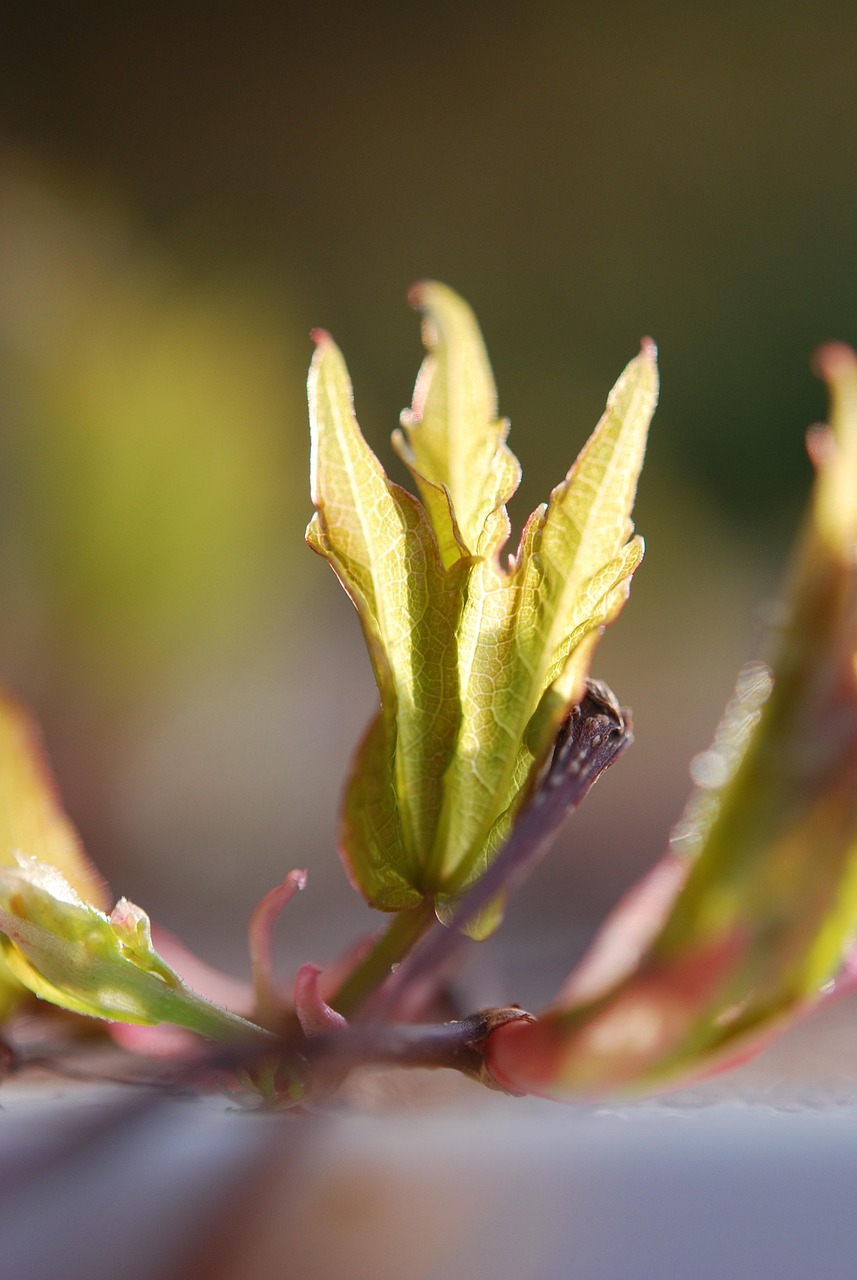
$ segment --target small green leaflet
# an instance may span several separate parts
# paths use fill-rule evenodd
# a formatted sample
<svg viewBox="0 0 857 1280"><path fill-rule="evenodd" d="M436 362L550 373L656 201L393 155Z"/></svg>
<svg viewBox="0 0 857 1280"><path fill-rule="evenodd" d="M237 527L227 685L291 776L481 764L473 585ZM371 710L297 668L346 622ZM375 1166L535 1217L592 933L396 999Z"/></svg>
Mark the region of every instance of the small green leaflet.
<svg viewBox="0 0 857 1280"><path fill-rule="evenodd" d="M122 898L109 916L81 897L55 865L18 854L11 865L0 867L0 955L17 981L36 996L78 1014L144 1026L167 1021L215 1040L241 1039L265 1043L266 1031L193 992L153 949L149 919L141 909Z"/></svg>
<svg viewBox="0 0 857 1280"><path fill-rule="evenodd" d="M32 717L0 688L0 1016L5 1016L26 991L76 1013L125 1022L149 1025L166 1020L212 1038L264 1037L264 1031L191 991L153 949L147 915L123 898L107 915L108 893L63 808Z"/></svg>
<svg viewBox="0 0 857 1280"><path fill-rule="evenodd" d="M632 538L630 515L658 387L654 346L647 340L612 391L604 416L567 477L528 521L516 556L500 561L510 528L505 505L520 481L520 467L505 443L509 424L498 417L496 390L479 328L469 307L443 284L423 283L412 290L411 301L422 311L426 356L394 446L414 477L422 502L390 482L359 432L345 363L328 335L319 333L309 381L314 515L307 534L310 546L329 560L358 609L382 703L357 754L346 789L339 843L351 879L373 906L398 912L431 897L442 911L444 902L482 872L504 836L548 753L562 717L579 697L597 638L623 605L632 575L642 556L642 541Z"/></svg>
<svg viewBox="0 0 857 1280"><path fill-rule="evenodd" d="M106 887L85 852L78 836L60 804L54 779L42 749L39 732L30 714L4 690L0 689L0 868L16 867L19 856L36 856L51 864L61 872L83 899L97 907L105 907L107 902ZM19 982L4 961L0 949L0 1016L4 1015L14 1004L21 991Z"/></svg>

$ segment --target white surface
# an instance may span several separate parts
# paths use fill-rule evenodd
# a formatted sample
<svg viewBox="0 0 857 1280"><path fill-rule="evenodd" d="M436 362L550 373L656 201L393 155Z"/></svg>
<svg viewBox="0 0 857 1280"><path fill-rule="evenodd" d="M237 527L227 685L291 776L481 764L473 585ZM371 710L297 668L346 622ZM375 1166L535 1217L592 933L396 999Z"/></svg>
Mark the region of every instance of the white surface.
<svg viewBox="0 0 857 1280"><path fill-rule="evenodd" d="M661 1100L617 1106L563 1107L533 1099L511 1100L442 1073L367 1077L356 1102L337 1113L305 1117L247 1114L218 1097L189 1100L161 1098L149 1107L141 1090L9 1081L0 1092L0 1280L341 1280L735 1280L855 1280L857 1264L857 1017L843 1004L739 1071ZM121 1124L106 1124L117 1105L126 1112Z"/></svg>

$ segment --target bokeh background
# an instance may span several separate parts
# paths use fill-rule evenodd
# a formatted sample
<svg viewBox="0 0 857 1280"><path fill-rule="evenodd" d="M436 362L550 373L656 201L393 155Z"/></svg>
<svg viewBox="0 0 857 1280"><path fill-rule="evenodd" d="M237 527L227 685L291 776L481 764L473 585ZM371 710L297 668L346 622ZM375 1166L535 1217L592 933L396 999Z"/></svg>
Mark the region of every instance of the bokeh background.
<svg viewBox="0 0 857 1280"><path fill-rule="evenodd" d="M512 908L503 936L482 949L480 979L527 1003L550 993L607 906L662 850L689 788L688 760L707 744L740 663L765 648L773 595L810 478L801 437L825 406L808 362L813 347L830 336L857 342L857 11L851 3L505 3L232 3L46 3L3 6L0 22L0 659L3 679L38 709L69 808L115 891L132 897L211 960L244 972L243 933L252 904L292 866L309 867L309 887L282 924L282 961L323 958L373 922L346 884L334 853L336 804L347 761L375 698L354 615L331 574L301 543L309 510L304 385L311 325L329 327L349 358L363 430L399 480L386 440L410 394L420 356L419 329L403 298L414 278L437 276L465 294L480 316L525 479L512 511L516 527L560 478L599 416L609 387L646 332L660 343L664 387L636 517L649 549L628 609L599 652L596 670L634 710L638 743L569 826L551 860Z"/></svg>

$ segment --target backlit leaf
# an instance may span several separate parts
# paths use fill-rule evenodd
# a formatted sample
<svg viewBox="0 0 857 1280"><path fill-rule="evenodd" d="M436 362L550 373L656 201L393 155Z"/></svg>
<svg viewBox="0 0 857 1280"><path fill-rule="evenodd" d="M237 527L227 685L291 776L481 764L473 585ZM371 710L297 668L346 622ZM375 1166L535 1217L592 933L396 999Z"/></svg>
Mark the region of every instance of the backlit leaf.
<svg viewBox="0 0 857 1280"><path fill-rule="evenodd" d="M354 419L350 384L341 356L327 335L319 335L308 387L313 444L312 495L317 510L308 532L309 544L330 561L358 609L380 692L381 708L357 754L346 790L340 839L350 877L373 905L400 912L432 897L443 914L446 901L483 870L502 841L544 761L563 717L581 695L596 640L621 607L642 554L641 540L631 540L630 514L658 386L654 347L648 340L614 387L603 419L566 478L527 523L517 555L502 564L499 553L510 535L505 504L518 485L521 469L505 443L509 424L498 418L495 386L479 329L469 307L445 286L427 281L414 289L411 300L425 313L423 334L427 352L412 401L393 442L417 483L422 503L389 481L367 446Z"/></svg>
<svg viewBox="0 0 857 1280"><path fill-rule="evenodd" d="M83 899L57 868L35 858L19 856L0 870L0 953L18 981L37 996L72 1012L144 1026L168 1021L213 1039L242 1037L265 1038L265 1031L193 993L153 949L148 917L140 909L122 898L110 917Z"/></svg>
<svg viewBox="0 0 857 1280"><path fill-rule="evenodd" d="M16 865L17 854L37 858L56 867L83 898L95 906L105 906L107 901L106 887L85 853L77 833L62 809L52 774L43 753L38 730L29 714L6 693L0 689L0 867ZM0 1015L6 1012L20 986L0 958Z"/></svg>
<svg viewBox="0 0 857 1280"><path fill-rule="evenodd" d="M518 1088L557 1097L647 1088L706 1068L758 1040L813 1001L836 974L857 928L857 672L857 358L841 347L824 348L819 364L832 392L832 433L813 439L811 452L818 471L809 521L793 567L788 621L773 666L773 692L760 708L760 679L745 680L701 772L732 774L720 791L693 805L675 848L692 845L686 878L672 853L647 891L649 938L638 936L639 897L616 915L583 984L576 976L555 1009L525 1031L498 1032L489 1056L499 1079ZM636 956L615 945L626 925L636 939ZM738 767L730 757L747 736Z"/></svg>
<svg viewBox="0 0 857 1280"><path fill-rule="evenodd" d="M349 783L342 849L351 875L372 904L387 909L399 910L410 886L421 888L423 853L431 844L439 807L443 773L452 750L460 713L455 656L455 635L469 562L463 559L444 569L426 510L420 501L389 481L362 436L353 413L351 387L341 354L327 335L320 333L308 383L312 437L312 497L317 510L307 534L310 546L330 562L356 606L371 657L381 700L381 714L358 758Z"/></svg>
<svg viewBox="0 0 857 1280"><path fill-rule="evenodd" d="M580 695L596 638L624 602L630 577L643 555L640 539L626 544L631 531L630 516L648 427L658 395L654 350L649 344L625 371L610 398L605 416L564 482L552 493L550 503L530 516L517 556L507 570L492 559L483 560L473 569L459 633L459 674L463 714L457 747L446 778L443 813L432 858L438 880L447 889L456 889L481 870L509 826L492 828L501 815L510 820L539 767L568 708ZM538 711L539 733L529 728Z"/></svg>
<svg viewBox="0 0 857 1280"><path fill-rule="evenodd" d="M461 544L458 555L471 551L487 556L499 553L510 533L505 504L519 486L521 471L517 460L505 444L509 423L497 417L497 396L490 364L475 317L467 304L446 286L429 280L413 287L409 301L424 312L423 339L428 352L418 376L411 409L402 414L402 432L394 433L393 444L414 475L441 542L448 547L447 559L455 555L450 539L449 516L442 494L448 494Z"/></svg>

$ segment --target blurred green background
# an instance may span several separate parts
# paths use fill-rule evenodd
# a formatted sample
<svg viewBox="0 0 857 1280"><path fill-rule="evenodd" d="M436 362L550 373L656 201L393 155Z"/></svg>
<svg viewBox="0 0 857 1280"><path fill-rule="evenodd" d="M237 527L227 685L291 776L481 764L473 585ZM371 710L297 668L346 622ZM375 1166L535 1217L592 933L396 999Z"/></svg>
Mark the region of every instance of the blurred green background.
<svg viewBox="0 0 857 1280"><path fill-rule="evenodd" d="M615 895L661 851L688 789L688 759L706 745L740 663L764 646L772 597L809 480L801 437L825 406L808 364L812 347L831 336L857 343L857 93L857 11L851 3L438 3L433 4L148 3L5 6L0 17L0 664L5 680L38 708L69 807L115 890L134 898L213 960L242 968L242 932L253 902L292 866L309 866L311 883L282 926L285 958L320 959L372 922L346 885L333 853L336 802L349 755L375 697L354 616L329 571L301 545L309 507L304 382L312 324L330 328L349 359L363 430L398 479L386 440L409 396L420 357L418 323L403 304L407 285L424 275L443 279L465 294L480 316L525 479L512 511L516 526L560 478L597 419L610 386L645 332L660 343L664 388L636 516L649 547L628 610L599 653L595 669L635 711L638 743L569 827L551 861L511 911L504 939L482 952L489 985L494 959L522 969L507 994L526 1001L547 994Z"/></svg>

